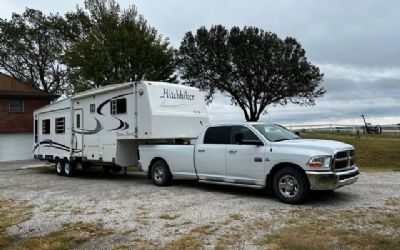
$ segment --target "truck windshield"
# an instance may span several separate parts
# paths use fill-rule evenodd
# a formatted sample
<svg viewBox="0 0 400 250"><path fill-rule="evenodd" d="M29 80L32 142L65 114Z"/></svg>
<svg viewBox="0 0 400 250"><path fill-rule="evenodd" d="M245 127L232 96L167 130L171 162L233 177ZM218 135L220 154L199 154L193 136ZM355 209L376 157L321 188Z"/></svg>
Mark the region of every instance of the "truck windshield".
<svg viewBox="0 0 400 250"><path fill-rule="evenodd" d="M283 127L284 126L277 125L258 124L252 126L257 129L266 139L272 142L277 142L287 140L299 139L301 138L289 130Z"/></svg>

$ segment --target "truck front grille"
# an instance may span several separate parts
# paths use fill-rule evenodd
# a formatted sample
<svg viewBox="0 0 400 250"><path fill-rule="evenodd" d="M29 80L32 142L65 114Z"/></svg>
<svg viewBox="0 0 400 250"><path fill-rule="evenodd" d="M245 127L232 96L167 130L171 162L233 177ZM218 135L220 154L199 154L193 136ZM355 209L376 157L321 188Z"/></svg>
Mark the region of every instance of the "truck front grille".
<svg viewBox="0 0 400 250"><path fill-rule="evenodd" d="M334 160L334 170L341 170L349 167L355 164L355 151L353 150L349 150L345 151L341 151L336 153Z"/></svg>

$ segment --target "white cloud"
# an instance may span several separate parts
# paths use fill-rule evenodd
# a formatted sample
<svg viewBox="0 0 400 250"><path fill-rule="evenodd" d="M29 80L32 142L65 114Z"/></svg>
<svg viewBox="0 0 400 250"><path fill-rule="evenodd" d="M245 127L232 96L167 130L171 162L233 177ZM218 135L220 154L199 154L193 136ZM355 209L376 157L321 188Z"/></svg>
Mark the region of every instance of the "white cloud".
<svg viewBox="0 0 400 250"><path fill-rule="evenodd" d="M373 67L364 67L352 65L327 64L318 64L321 70L325 75L326 78L335 79L348 80L356 82L370 82L379 80L384 79L400 79L400 68L398 67L385 68Z"/></svg>

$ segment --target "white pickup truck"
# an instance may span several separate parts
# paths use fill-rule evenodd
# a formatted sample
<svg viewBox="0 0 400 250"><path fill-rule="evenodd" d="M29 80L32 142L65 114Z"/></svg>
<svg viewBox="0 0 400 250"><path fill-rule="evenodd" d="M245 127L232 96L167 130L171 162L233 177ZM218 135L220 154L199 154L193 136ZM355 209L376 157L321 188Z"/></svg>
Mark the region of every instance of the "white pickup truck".
<svg viewBox="0 0 400 250"><path fill-rule="evenodd" d="M206 125L197 139L196 145L190 144L139 145L139 152L140 156L139 165L158 186L168 185L172 179L184 178L189 179L196 179L202 182L226 184L260 188L271 188L280 200L287 203L299 203L303 202L311 190L331 190L357 182L359 173L358 168L355 163L355 151L352 145L336 141L303 139L281 126L258 123L246 123L230 125Z"/></svg>

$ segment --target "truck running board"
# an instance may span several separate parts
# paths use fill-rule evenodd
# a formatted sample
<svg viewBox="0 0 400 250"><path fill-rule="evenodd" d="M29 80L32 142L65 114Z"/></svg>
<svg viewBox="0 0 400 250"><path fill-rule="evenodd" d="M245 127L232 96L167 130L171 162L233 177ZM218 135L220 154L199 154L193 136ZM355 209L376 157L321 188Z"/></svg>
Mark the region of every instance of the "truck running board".
<svg viewBox="0 0 400 250"><path fill-rule="evenodd" d="M202 180L198 180L198 182L203 183L214 184L225 185L241 187L245 187L257 189L262 189L265 187L260 185L255 185L241 184L229 182L214 181Z"/></svg>

